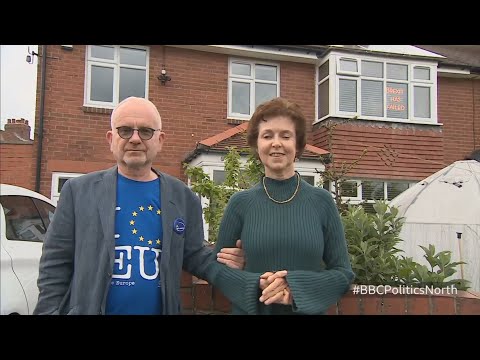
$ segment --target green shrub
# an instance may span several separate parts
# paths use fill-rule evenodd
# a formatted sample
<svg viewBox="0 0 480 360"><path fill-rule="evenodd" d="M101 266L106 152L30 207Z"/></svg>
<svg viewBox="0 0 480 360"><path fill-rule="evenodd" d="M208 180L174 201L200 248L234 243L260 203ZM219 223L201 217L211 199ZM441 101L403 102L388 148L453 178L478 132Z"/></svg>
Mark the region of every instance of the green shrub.
<svg viewBox="0 0 480 360"><path fill-rule="evenodd" d="M390 206L384 201L376 201L374 206L375 214L367 214L360 205L350 205L347 211L342 216L352 268L356 275L354 282L358 284L373 285L389 285L396 286L405 285L421 287L425 286L444 287L455 285L458 290L466 290L468 286L468 281L461 279L450 279L457 272L456 267L464 262L451 262L451 251L443 251L435 255L435 247L430 244L428 248L421 246L425 253L425 257L431 268L416 262L410 257L406 257L399 254L404 251L399 249L395 246L402 241L399 236L404 220L398 216L398 209Z"/></svg>

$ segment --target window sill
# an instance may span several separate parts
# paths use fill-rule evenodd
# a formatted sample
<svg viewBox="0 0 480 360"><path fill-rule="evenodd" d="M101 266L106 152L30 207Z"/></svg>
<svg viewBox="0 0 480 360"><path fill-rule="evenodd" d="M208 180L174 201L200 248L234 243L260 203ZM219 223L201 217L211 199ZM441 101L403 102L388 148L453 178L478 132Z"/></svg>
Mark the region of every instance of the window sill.
<svg viewBox="0 0 480 360"><path fill-rule="evenodd" d="M228 124L239 125L241 124L249 121L249 119L233 118L227 118L227 122Z"/></svg>
<svg viewBox="0 0 480 360"><path fill-rule="evenodd" d="M432 122L426 121L406 120L398 119L393 120L387 119L378 119L366 118L359 116L356 120L352 120L352 123L360 121L364 123L368 122L372 122L382 124L401 124L416 125L439 126L443 126L443 123ZM350 119L355 116L344 116L338 115L336 116L328 116L314 122L313 125L317 125L327 120L337 119L335 120L346 119Z"/></svg>
<svg viewBox="0 0 480 360"><path fill-rule="evenodd" d="M82 108L83 112L88 113L107 114L111 114L113 110L114 109L107 108L103 108L92 106L87 106L83 105Z"/></svg>

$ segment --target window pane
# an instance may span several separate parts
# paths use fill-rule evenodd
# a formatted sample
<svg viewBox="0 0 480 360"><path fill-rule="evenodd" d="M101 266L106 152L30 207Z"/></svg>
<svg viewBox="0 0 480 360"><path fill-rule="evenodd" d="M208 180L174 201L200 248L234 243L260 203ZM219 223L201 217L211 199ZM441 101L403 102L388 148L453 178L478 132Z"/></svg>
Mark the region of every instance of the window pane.
<svg viewBox="0 0 480 360"><path fill-rule="evenodd" d="M6 228L6 233L7 239L12 240L39 241L43 241L46 229L38 211L31 198L24 196L1 196L0 200L5 212Z"/></svg>
<svg viewBox="0 0 480 360"><path fill-rule="evenodd" d="M358 72L357 61L355 60L340 59L340 70L343 71L354 72Z"/></svg>
<svg viewBox="0 0 480 360"><path fill-rule="evenodd" d="M383 81L361 80L361 93L362 115L371 116L378 116L383 117L384 100L383 91Z"/></svg>
<svg viewBox="0 0 480 360"><path fill-rule="evenodd" d="M64 184L70 179L68 178L59 178L58 181L58 185L57 189L58 193L60 193L62 188L63 188Z"/></svg>
<svg viewBox="0 0 480 360"><path fill-rule="evenodd" d="M374 77L383 78L383 63L379 62L366 61L362 61L362 65L361 74L363 76Z"/></svg>
<svg viewBox="0 0 480 360"><path fill-rule="evenodd" d="M414 116L421 118L431 118L430 107L430 88L426 87L414 86Z"/></svg>
<svg viewBox="0 0 480 360"><path fill-rule="evenodd" d="M397 118L408 119L408 85L403 83L399 83L387 82L387 118Z"/></svg>
<svg viewBox="0 0 480 360"><path fill-rule="evenodd" d="M119 94L119 102L130 96L142 97L144 99L145 95L146 70L124 68L120 68L120 72L119 87L120 85Z"/></svg>
<svg viewBox="0 0 480 360"><path fill-rule="evenodd" d="M112 60L114 59L114 48L112 47L91 45L91 56L97 58Z"/></svg>
<svg viewBox="0 0 480 360"><path fill-rule="evenodd" d="M260 65L256 65L255 68L255 79L260 80L277 81L277 67L275 66Z"/></svg>
<svg viewBox="0 0 480 360"><path fill-rule="evenodd" d="M414 67L414 79L425 80L430 80L430 68L424 67Z"/></svg>
<svg viewBox="0 0 480 360"><path fill-rule="evenodd" d="M213 173L213 180L215 184L221 184L225 182L226 176L226 172L222 170L214 170Z"/></svg>
<svg viewBox="0 0 480 360"><path fill-rule="evenodd" d="M384 184L383 182L373 181L362 181L362 199L365 200L380 200L384 199Z"/></svg>
<svg viewBox="0 0 480 360"><path fill-rule="evenodd" d="M237 63L233 62L231 68L231 70L232 74L236 75L251 76L251 67L249 64Z"/></svg>
<svg viewBox="0 0 480 360"><path fill-rule="evenodd" d="M340 193L342 197L358 197L358 186L356 181L346 181L341 183L340 188Z"/></svg>
<svg viewBox="0 0 480 360"><path fill-rule="evenodd" d="M48 227L53 217L55 209L52 205L44 201L34 198L32 198L33 201L39 212L43 222L44 226L44 227L48 229Z"/></svg>
<svg viewBox="0 0 480 360"><path fill-rule="evenodd" d="M250 84L248 83L232 82L232 111L235 113L246 114L250 114Z"/></svg>
<svg viewBox="0 0 480 360"><path fill-rule="evenodd" d="M387 200L391 200L409 188L409 183L403 182L388 182L387 185Z"/></svg>
<svg viewBox="0 0 480 360"><path fill-rule="evenodd" d="M114 69L110 68L92 65L91 68L91 100L96 101L109 102L113 102L113 85Z"/></svg>
<svg viewBox="0 0 480 360"><path fill-rule="evenodd" d="M366 213L370 214L374 214L376 213L373 207L374 203L373 202L367 203L369 202L363 202L359 205L361 205L365 212Z"/></svg>
<svg viewBox="0 0 480 360"><path fill-rule="evenodd" d="M136 49L121 47L120 50L120 63L123 64L135 65L142 66L146 66L146 50L140 49Z"/></svg>
<svg viewBox="0 0 480 360"><path fill-rule="evenodd" d="M319 118L320 118L329 114L329 80L327 80L318 86L318 105L319 111L318 109Z"/></svg>
<svg viewBox="0 0 480 360"><path fill-rule="evenodd" d="M314 176L311 176L301 175L301 178L311 185L314 186L315 186Z"/></svg>
<svg viewBox="0 0 480 360"><path fill-rule="evenodd" d="M255 107L256 107L264 102L269 100L275 98L277 94L277 85L275 84L271 84L255 83Z"/></svg>
<svg viewBox="0 0 480 360"><path fill-rule="evenodd" d="M339 79L339 110L347 112L357 112L357 95L356 80L351 80Z"/></svg>
<svg viewBox="0 0 480 360"><path fill-rule="evenodd" d="M319 67L318 76L318 81L320 81L325 78L325 77L329 75L329 61L327 61Z"/></svg>
<svg viewBox="0 0 480 360"><path fill-rule="evenodd" d="M388 64L387 62L387 78L390 79L404 80L408 80L408 66L406 65L394 64Z"/></svg>

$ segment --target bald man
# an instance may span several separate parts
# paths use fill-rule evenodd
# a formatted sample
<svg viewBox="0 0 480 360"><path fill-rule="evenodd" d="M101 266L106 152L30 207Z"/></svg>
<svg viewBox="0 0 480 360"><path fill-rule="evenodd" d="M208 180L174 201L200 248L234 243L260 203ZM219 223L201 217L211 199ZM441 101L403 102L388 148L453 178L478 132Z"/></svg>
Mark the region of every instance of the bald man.
<svg viewBox="0 0 480 360"><path fill-rule="evenodd" d="M109 169L91 173L71 179L63 186L54 217L48 228L40 261L38 282L39 296L34 314L71 314L144 315L177 314L181 313L180 294L182 268L200 278L205 278L205 270L209 262L215 261L212 250L204 246L202 212L200 200L182 181L153 169L152 163L162 148L165 138L160 114L153 103L143 98L129 97L118 104L111 115L111 129L105 134L117 165ZM233 268L244 268L244 254L239 240L236 248L223 249L217 260Z"/></svg>

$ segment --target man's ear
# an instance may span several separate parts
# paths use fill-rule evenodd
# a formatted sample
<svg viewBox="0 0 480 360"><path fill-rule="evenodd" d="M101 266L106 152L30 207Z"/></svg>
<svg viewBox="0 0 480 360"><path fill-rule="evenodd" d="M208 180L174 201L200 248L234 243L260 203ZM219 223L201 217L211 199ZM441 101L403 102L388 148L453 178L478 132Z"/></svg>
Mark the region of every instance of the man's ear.
<svg viewBox="0 0 480 360"><path fill-rule="evenodd" d="M112 130L108 130L106 134L106 138L110 146L111 149L112 144L113 134Z"/></svg>
<svg viewBox="0 0 480 360"><path fill-rule="evenodd" d="M165 134L162 130L161 132L160 130L158 139L159 141L159 150L161 150L164 142L165 140Z"/></svg>
<svg viewBox="0 0 480 360"><path fill-rule="evenodd" d="M161 131L159 131L159 141L161 142L165 141L165 132Z"/></svg>

